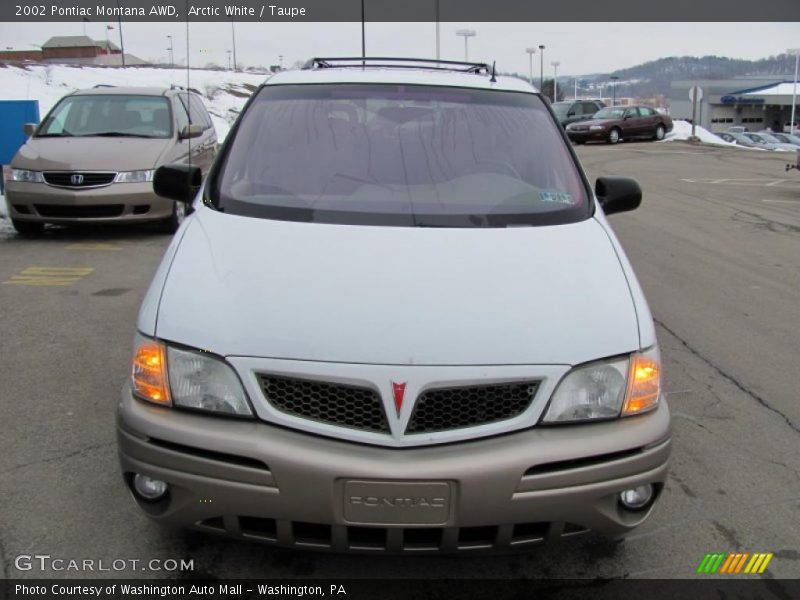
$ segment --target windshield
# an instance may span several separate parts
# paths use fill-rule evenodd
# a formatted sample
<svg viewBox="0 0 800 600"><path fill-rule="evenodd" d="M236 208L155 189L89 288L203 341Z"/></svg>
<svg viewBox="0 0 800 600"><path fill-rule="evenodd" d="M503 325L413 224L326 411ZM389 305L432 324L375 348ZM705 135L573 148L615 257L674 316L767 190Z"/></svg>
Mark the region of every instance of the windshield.
<svg viewBox="0 0 800 600"><path fill-rule="evenodd" d="M759 134L762 139L770 143L780 143L782 142L770 134L762 133L760 134Z"/></svg>
<svg viewBox="0 0 800 600"><path fill-rule="evenodd" d="M37 137L112 136L159 138L168 138L173 134L168 100L164 97L158 96L124 95L102 95L88 94L65 97L51 112L37 131Z"/></svg>
<svg viewBox="0 0 800 600"><path fill-rule="evenodd" d="M566 116L570 107L571 107L572 103L568 102L561 102L552 104L553 111L560 117Z"/></svg>
<svg viewBox="0 0 800 600"><path fill-rule="evenodd" d="M593 115L592 119L618 119L622 118L624 113L625 109L621 107L607 107L601 109Z"/></svg>
<svg viewBox="0 0 800 600"><path fill-rule="evenodd" d="M240 120L219 171L209 188L211 204L228 213L273 219L371 225L467 227L491 227L564 223L586 219L592 212L579 171L544 103L534 94L457 88L408 85L264 85Z"/></svg>

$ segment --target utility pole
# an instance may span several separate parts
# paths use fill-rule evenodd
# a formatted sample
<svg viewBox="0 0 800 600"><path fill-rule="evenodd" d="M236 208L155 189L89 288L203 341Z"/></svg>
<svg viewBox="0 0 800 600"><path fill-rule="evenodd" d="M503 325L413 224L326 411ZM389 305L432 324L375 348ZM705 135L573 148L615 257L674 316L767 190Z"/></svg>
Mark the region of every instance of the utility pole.
<svg viewBox="0 0 800 600"><path fill-rule="evenodd" d="M558 101L557 94L557 70L560 63L559 61L554 61L550 63L554 69L554 75L553 98L554 103Z"/></svg>
<svg viewBox="0 0 800 600"><path fill-rule="evenodd" d="M617 76L611 76L610 79L612 82L613 95L612 106L616 106L616 81L620 78Z"/></svg>
<svg viewBox="0 0 800 600"><path fill-rule="evenodd" d="M233 71L237 71L236 47L235 34L234 21L232 17L231 20L232 43L233 65Z"/></svg>
<svg viewBox="0 0 800 600"><path fill-rule="evenodd" d="M435 11L436 33L436 61L440 60L440 0L435 0Z"/></svg>
<svg viewBox="0 0 800 600"><path fill-rule="evenodd" d="M120 42L121 52L121 62L123 67L127 66L126 65L125 60L125 51L122 28L121 17L120 0L115 0L118 8L118 22Z"/></svg>
<svg viewBox="0 0 800 600"><path fill-rule="evenodd" d="M170 63L171 67L174 67L174 51L173 40L172 35L167 35L167 37L169 41L169 48L168 48L170 55Z"/></svg>
<svg viewBox="0 0 800 600"><path fill-rule="evenodd" d="M538 47L540 51L540 87L539 85L540 93L543 89L543 54L544 56L545 45L539 45Z"/></svg>
<svg viewBox="0 0 800 600"><path fill-rule="evenodd" d="M536 51L536 47L529 47L524 50L529 54L529 81L531 86L533 86L533 68L532 63L533 59L533 55Z"/></svg>
<svg viewBox="0 0 800 600"><path fill-rule="evenodd" d="M788 53L793 53L795 56L795 68L793 88L791 113L789 133L794 136L795 132L795 121L797 98L798 68L800 64L800 48L796 48L788 50Z"/></svg>

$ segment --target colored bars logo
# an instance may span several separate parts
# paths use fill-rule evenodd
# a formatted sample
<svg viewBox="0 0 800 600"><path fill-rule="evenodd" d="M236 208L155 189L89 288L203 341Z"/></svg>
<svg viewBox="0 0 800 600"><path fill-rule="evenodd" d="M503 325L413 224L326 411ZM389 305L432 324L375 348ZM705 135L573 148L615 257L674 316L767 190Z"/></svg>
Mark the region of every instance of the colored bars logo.
<svg viewBox="0 0 800 600"><path fill-rule="evenodd" d="M773 556L773 553L707 553L695 572L702 574L763 574Z"/></svg>

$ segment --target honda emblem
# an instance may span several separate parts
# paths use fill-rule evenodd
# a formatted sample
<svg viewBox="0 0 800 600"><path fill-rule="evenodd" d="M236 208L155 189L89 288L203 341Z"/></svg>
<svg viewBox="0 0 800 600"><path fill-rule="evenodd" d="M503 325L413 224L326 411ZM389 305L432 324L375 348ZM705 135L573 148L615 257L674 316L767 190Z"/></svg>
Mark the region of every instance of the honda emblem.
<svg viewBox="0 0 800 600"><path fill-rule="evenodd" d="M79 173L71 174L70 181L73 186L78 186L83 184L84 180L84 175Z"/></svg>

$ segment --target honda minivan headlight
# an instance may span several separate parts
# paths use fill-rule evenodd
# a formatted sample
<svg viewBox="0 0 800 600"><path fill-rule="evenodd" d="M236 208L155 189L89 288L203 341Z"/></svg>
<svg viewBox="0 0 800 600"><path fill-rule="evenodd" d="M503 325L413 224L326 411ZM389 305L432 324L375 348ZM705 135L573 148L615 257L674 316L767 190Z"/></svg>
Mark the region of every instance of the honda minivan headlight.
<svg viewBox="0 0 800 600"><path fill-rule="evenodd" d="M161 342L136 335L132 375L133 392L140 398L159 405L181 407L231 415L252 416L252 411L241 383L232 368L222 360L207 353L167 346Z"/></svg>
<svg viewBox="0 0 800 600"><path fill-rule="evenodd" d="M10 181L15 181L33 183L44 183L42 172L24 169L18 169L12 168L11 170Z"/></svg>
<svg viewBox="0 0 800 600"><path fill-rule="evenodd" d="M152 182L155 170L139 170L135 171L119 172L115 179L115 183L139 183Z"/></svg>
<svg viewBox="0 0 800 600"><path fill-rule="evenodd" d="M660 396L661 365L657 347L646 351L633 354L628 357L619 357L575 367L564 377L557 387L542 421L544 423L568 423L595 420L612 419L646 412L656 407Z"/></svg>

